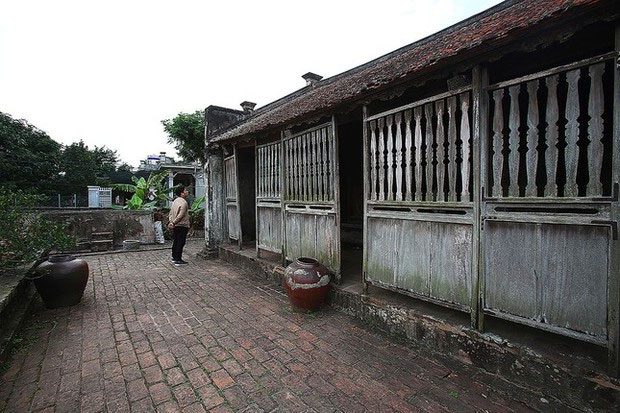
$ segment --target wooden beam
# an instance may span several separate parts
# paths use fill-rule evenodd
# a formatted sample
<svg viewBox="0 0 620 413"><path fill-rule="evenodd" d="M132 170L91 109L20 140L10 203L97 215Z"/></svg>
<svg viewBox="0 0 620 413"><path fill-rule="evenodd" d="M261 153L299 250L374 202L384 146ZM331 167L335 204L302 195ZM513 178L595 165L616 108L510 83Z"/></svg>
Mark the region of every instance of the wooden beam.
<svg viewBox="0 0 620 413"><path fill-rule="evenodd" d="M619 318L620 312L620 240L612 238L610 244L610 268L608 286L608 315L607 319L608 325L608 362L609 372L616 377L620 376L620 322ZM620 219L620 204L618 195L620 176L620 62L616 60L613 65L614 70L613 103L613 139L612 146L613 150L612 169L612 196L615 191L615 197L611 206L611 222L617 224ZM616 24L615 33L615 47L616 57L620 52L620 24Z"/></svg>
<svg viewBox="0 0 620 413"><path fill-rule="evenodd" d="M488 73L485 67L477 66L472 69L472 81L473 85L472 96L472 151L473 189L473 218L471 271L472 275L471 305L471 326L481 331L484 331L484 298L485 282L484 263L483 259L484 255L483 208L484 192L488 184L487 180L488 132L489 99L485 87L488 82Z"/></svg>
<svg viewBox="0 0 620 413"><path fill-rule="evenodd" d="M366 104L363 107L363 189L363 219L362 223L363 227L363 247L362 270L363 293L368 294L367 268L368 254L367 238L368 238L367 230L368 224L368 202L370 198L369 193L369 180L372 180L374 193L374 181L375 177L373 172L374 168L373 161L369 159L368 126L367 116L368 110ZM373 148L372 153L374 157L374 143L375 143L374 125L371 137L373 140ZM372 168L369 173L369 167Z"/></svg>
<svg viewBox="0 0 620 413"><path fill-rule="evenodd" d="M336 250L335 251L336 257L334 266L335 268L337 281L340 283L341 277L340 270L341 272L341 261L340 226L341 213L340 190L339 167L339 158L338 154L339 150L339 139L337 125L336 116L332 114L332 126L333 134L332 145L333 155L332 170L334 174L333 180L334 190L334 206L336 214L335 220L336 232L334 238Z"/></svg>

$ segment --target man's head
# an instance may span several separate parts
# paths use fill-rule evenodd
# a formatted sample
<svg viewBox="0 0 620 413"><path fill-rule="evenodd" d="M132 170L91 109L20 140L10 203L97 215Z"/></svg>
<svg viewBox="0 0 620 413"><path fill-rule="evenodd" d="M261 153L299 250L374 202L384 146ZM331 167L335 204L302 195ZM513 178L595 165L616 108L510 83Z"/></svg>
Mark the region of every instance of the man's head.
<svg viewBox="0 0 620 413"><path fill-rule="evenodd" d="M187 198L189 194L189 193L186 187L182 185L175 189L175 195L180 197Z"/></svg>

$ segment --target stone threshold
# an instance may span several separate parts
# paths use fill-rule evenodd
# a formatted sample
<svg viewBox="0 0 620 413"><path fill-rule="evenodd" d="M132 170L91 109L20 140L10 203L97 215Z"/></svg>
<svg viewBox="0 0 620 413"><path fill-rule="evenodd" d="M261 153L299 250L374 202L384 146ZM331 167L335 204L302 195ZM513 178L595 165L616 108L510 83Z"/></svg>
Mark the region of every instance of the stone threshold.
<svg viewBox="0 0 620 413"><path fill-rule="evenodd" d="M11 350L13 345L13 341L22 325L31 308L36 292L32 282L24 277L29 268L25 267L16 269L4 271L0 273L0 365L4 362Z"/></svg>
<svg viewBox="0 0 620 413"><path fill-rule="evenodd" d="M620 380L609 376L606 372L606 349L601 347L527 327L492 318L487 321L488 332L480 332L470 327L468 314L441 307L396 293L371 286L364 295L361 280L334 285L330 293L330 306L353 317L366 327L380 330L408 344L436 354L440 358L448 357L480 368L497 376L499 386L506 381L531 390L541 395L540 400L532 400L530 405L542 410L553 410L554 399L566 404L578 406L588 405L593 411L620 411ZM278 261L256 257L255 249L250 247L239 250L237 246L227 245L219 249L219 258L271 283L281 285L283 268Z"/></svg>

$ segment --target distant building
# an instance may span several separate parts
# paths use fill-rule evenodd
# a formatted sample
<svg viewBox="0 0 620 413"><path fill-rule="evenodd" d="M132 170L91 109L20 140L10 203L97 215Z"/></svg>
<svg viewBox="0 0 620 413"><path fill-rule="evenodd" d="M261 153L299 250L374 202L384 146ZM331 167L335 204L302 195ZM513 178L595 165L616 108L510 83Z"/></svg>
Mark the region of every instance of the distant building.
<svg viewBox="0 0 620 413"><path fill-rule="evenodd" d="M160 152L159 155L148 155L147 158L141 161L136 174L140 175L140 171L152 172L153 171L167 170L169 172L168 179L168 186L171 187L175 185L182 184L188 188L190 192L190 199L197 198L205 194L205 190L204 171L202 166L199 162L187 163L176 163L172 157L166 155L166 152Z"/></svg>
<svg viewBox="0 0 620 413"><path fill-rule="evenodd" d="M166 152L160 152L159 155L154 154L152 155L148 155L146 159L140 161L140 165L137 170L143 170L150 171L159 170L161 165L172 164L174 163L174 158L166 156Z"/></svg>

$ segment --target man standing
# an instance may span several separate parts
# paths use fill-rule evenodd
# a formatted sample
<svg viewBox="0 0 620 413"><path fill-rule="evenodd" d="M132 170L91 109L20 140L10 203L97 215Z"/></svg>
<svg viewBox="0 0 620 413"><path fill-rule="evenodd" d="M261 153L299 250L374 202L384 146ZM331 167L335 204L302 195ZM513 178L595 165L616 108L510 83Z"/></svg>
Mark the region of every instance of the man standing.
<svg viewBox="0 0 620 413"><path fill-rule="evenodd" d="M187 198L189 194L188 190L182 185L175 190L175 194L177 197L173 202L170 210L168 228L173 231L172 262L177 266L188 264L187 262L182 259L182 255L190 225Z"/></svg>

